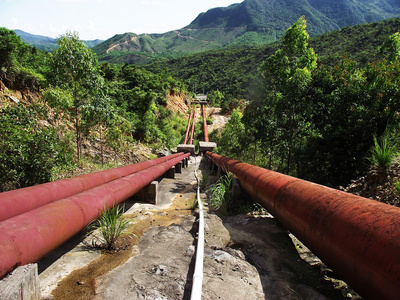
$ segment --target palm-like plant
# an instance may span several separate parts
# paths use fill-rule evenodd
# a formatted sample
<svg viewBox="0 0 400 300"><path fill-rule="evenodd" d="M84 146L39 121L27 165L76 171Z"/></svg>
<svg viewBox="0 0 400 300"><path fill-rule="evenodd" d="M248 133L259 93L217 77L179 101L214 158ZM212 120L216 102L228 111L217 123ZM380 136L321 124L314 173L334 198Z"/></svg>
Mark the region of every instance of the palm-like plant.
<svg viewBox="0 0 400 300"><path fill-rule="evenodd" d="M391 143L387 134L385 134L378 140L375 136L374 139L374 146L371 153L371 160L375 167L386 169L391 165L395 152L395 146Z"/></svg>
<svg viewBox="0 0 400 300"><path fill-rule="evenodd" d="M104 210L100 210L101 212L101 216L89 224L90 232L100 244L95 243L96 246L104 248L108 250L116 249L116 243L118 239L126 230L129 226L129 220L123 217L124 209L122 206L115 205L110 209L106 203Z"/></svg>

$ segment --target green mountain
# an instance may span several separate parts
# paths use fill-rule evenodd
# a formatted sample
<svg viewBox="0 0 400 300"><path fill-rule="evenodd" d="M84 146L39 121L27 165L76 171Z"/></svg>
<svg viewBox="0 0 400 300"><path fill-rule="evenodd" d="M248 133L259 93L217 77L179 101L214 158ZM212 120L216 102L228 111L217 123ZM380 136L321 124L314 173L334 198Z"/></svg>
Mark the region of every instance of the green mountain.
<svg viewBox="0 0 400 300"><path fill-rule="evenodd" d="M182 80L190 87L194 86L200 91L210 92L218 90L231 97L240 99L245 98L258 74L258 69L264 60L275 52L279 44L274 43L263 46L245 47L227 47L222 49L193 54L169 60L154 61L144 66L147 70L157 73L167 69L173 77ZM335 65L345 57L357 61L360 65L377 60L377 47L381 45L387 37L400 30L400 17L372 23L351 26L336 30L310 39L310 45L318 56L319 63L327 65Z"/></svg>
<svg viewBox="0 0 400 300"><path fill-rule="evenodd" d="M21 30L14 30L15 33L19 36L20 36L23 41L30 45L42 50L49 52L51 52L58 48L57 41L57 39L49 37L39 35L35 35L25 32ZM97 40L92 40L84 41L85 44L90 48L103 42L104 41L100 40L96 39Z"/></svg>
<svg viewBox="0 0 400 300"><path fill-rule="evenodd" d="M301 15L305 15L308 23L308 30L311 36L315 36L347 26L392 18L400 15L400 1L395 0L246 0L242 2L225 7L214 8L204 13L199 14L193 22L184 28L162 34L145 34L139 35L132 33L119 34L93 48L101 60L112 62L124 62L142 64L154 58L173 58L186 54L200 52L206 50L213 50L230 45L260 45L270 43L279 40L283 35L288 27L292 25Z"/></svg>

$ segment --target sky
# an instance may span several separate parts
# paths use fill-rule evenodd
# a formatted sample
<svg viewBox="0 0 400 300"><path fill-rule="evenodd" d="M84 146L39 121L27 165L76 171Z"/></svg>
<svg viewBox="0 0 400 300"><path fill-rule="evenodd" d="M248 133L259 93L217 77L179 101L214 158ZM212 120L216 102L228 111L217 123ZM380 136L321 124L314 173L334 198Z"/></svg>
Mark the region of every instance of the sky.
<svg viewBox="0 0 400 300"><path fill-rule="evenodd" d="M0 0L0 27L5 27L9 29L19 29L32 34L41 35L56 38L68 31L77 31L81 40L107 39L117 34L132 32L137 34L148 33L163 33L182 28L188 25L201 13L215 7L225 7L244 0L141 0Z"/></svg>

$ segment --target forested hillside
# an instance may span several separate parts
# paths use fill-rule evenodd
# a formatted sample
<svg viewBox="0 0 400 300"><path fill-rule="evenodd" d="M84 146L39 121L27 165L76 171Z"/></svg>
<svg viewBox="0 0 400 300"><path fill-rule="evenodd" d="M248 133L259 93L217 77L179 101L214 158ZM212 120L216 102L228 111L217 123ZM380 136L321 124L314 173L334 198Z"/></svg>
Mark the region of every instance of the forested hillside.
<svg viewBox="0 0 400 300"><path fill-rule="evenodd" d="M45 181L53 178L56 171L79 163L84 156L89 143L98 144L99 151L94 158L99 162L104 160L103 148L111 149L116 156L143 141L157 147L173 147L182 140L186 119L166 108L166 96L180 97L184 101L187 89L197 92L207 91L210 105L221 106L225 112L232 111L231 120L223 134L211 133L211 140L216 141L220 153L272 169L331 186L344 185L370 168L371 148L389 145L391 150L397 148L393 133L397 131L400 93L399 38L399 19L391 19L383 22L345 28L310 40L306 28L306 20L302 16L286 33L281 42L264 47L232 48L194 55L159 63L154 63L143 68L131 65L98 64L96 55L81 42L75 34L68 33L58 41L59 49L52 54L42 52L25 44L11 31L1 28L1 68L0 79L3 85L1 120L2 148L0 152L0 165L3 171L3 190ZM14 104L10 102L12 90L33 91L40 92L37 102L22 94L25 104Z"/></svg>
<svg viewBox="0 0 400 300"><path fill-rule="evenodd" d="M247 90L249 101L243 112L236 110L232 113L230 121L222 135L213 137L218 143L218 152L234 158L315 182L334 187L346 184L365 173L372 164L384 171L390 164L399 146L398 140L400 99L400 32L395 32L385 39L377 49L377 55L373 62L361 64L347 58L335 61L330 65L324 65L318 62L318 55L311 46L304 18L300 18L294 25L289 28L276 50L261 63L258 70L258 82L251 91Z"/></svg>
<svg viewBox="0 0 400 300"><path fill-rule="evenodd" d="M96 55L74 34L68 32L57 41L59 48L52 54L43 52L26 44L13 31L0 27L0 191L8 190L45 182L54 179L64 172L93 163L104 165L121 161L128 163L138 162L136 152L142 142L155 149L175 146L182 140L186 125L186 116L167 108L167 97L186 99L186 86L180 81L175 79L167 72L156 74L128 65L121 65L98 64Z"/></svg>
<svg viewBox="0 0 400 300"><path fill-rule="evenodd" d="M57 43L57 39L39 35L35 35L25 32L21 30L15 30L15 33L19 36L20 36L22 40L31 46L32 46L38 49L43 50L47 52L51 52L55 51L58 47ZM92 40L84 41L85 45L89 47L90 48L102 42L103 41L96 39L98 40Z"/></svg>
<svg viewBox="0 0 400 300"><path fill-rule="evenodd" d="M119 34L93 48L101 61L118 63L125 62L137 64L142 64L157 58L175 58L187 54L218 49L222 47L236 45L246 46L263 45L277 41L282 37L286 29L300 17L304 15L308 22L308 31L312 37L348 26L381 20L400 16L400 2L389 0L375 1L371 0L353 1L345 0L335 1L331 0L327 1L303 0L294 1L290 0L246 0L242 2L226 7L213 8L206 12L201 14L187 26L181 29L161 34L143 34L139 35L132 33Z"/></svg>
<svg viewBox="0 0 400 300"><path fill-rule="evenodd" d="M267 46L249 47L232 47L215 51L209 51L169 60L158 61L145 65L145 68L153 72L159 72L166 69L175 77L184 81L190 90L195 86L198 91L212 92L218 90L222 95L222 105L226 107L235 99L243 99L250 100L250 90L258 77L258 69L265 58L274 53L279 46L278 42ZM396 18L373 23L342 28L310 39L309 43L318 55L318 63L325 65L335 65L345 57L355 61L360 67L369 61L371 62L379 59L377 47L383 43L388 36L400 30L400 18Z"/></svg>

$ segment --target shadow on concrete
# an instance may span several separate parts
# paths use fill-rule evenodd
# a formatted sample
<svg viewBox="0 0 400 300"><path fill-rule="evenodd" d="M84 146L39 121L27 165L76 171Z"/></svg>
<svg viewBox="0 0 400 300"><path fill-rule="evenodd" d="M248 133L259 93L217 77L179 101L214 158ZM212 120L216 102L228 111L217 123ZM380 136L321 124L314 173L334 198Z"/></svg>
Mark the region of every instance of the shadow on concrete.
<svg viewBox="0 0 400 300"><path fill-rule="evenodd" d="M38 273L39 275L55 262L59 259L65 254L71 251L81 243L84 239L88 231L84 230L83 230L57 248L52 251L45 256L40 260L37 262L38 266Z"/></svg>
<svg viewBox="0 0 400 300"><path fill-rule="evenodd" d="M286 230L276 219L268 217L254 217L241 215L224 218L223 223L230 233L233 243L232 248L240 250L244 253L246 260L256 268L259 274L261 282L266 299L346 299L340 291L334 289L333 284L325 279L325 274L321 268L321 264L311 265L302 259L296 249L298 245L294 245Z"/></svg>
<svg viewBox="0 0 400 300"><path fill-rule="evenodd" d="M192 288L193 278L195 267L196 255L196 251L195 251L190 262L188 271L186 277L186 283L184 289L183 296L182 300L190 300ZM193 237L193 244L192 244L197 250L197 245L198 241L197 236L199 224L198 219L198 215L197 215L192 227L190 231L189 232Z"/></svg>

